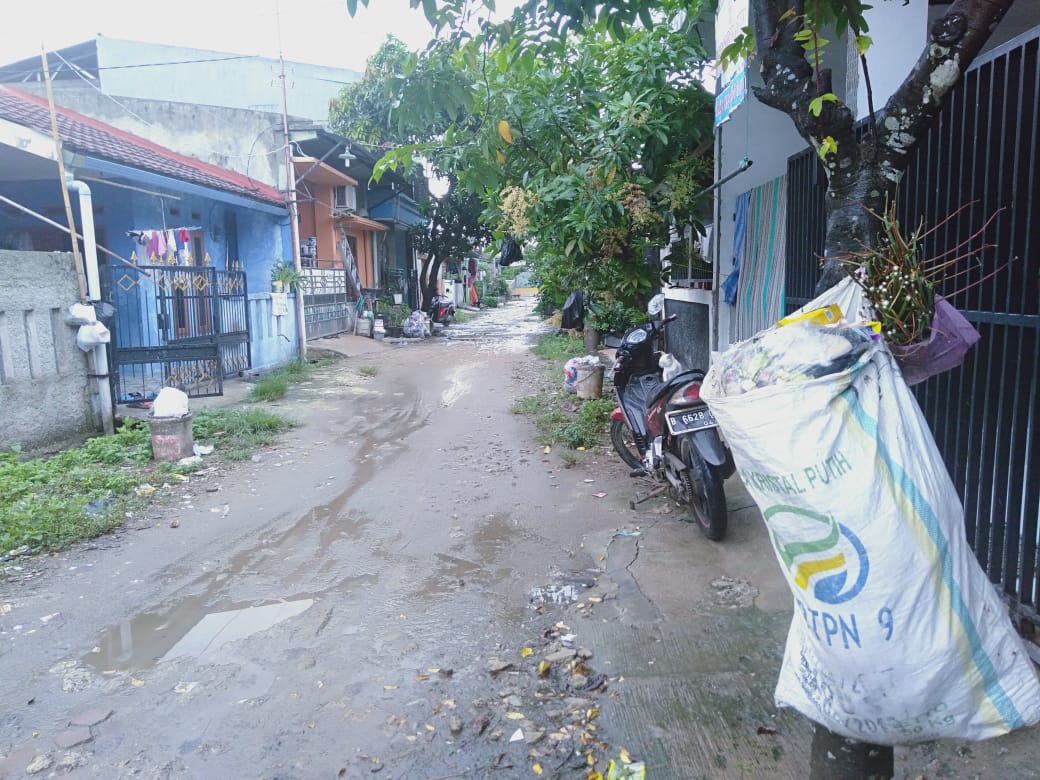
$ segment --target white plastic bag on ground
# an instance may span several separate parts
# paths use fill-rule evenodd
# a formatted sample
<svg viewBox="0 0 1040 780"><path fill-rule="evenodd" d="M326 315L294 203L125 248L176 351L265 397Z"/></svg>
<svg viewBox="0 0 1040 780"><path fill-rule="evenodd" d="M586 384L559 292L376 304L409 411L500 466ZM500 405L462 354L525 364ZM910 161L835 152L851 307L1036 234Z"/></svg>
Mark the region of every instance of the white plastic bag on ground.
<svg viewBox="0 0 1040 780"><path fill-rule="evenodd" d="M1010 622L1007 611L967 544L960 501L922 414L884 343L875 341L835 373L807 372L778 376L776 384L735 382L731 357L740 353L741 344L716 357L701 391L731 447L741 478L762 512L778 560L794 596L795 610L776 690L777 704L792 707L834 732L856 740L880 744L898 744L942 738L985 739L1040 721L1040 690L1032 664ZM858 304L845 286L804 308L820 307L842 297L854 317ZM784 339L786 327L770 333L770 339ZM742 360L754 355L745 341ZM794 328L790 338L805 336Z"/></svg>

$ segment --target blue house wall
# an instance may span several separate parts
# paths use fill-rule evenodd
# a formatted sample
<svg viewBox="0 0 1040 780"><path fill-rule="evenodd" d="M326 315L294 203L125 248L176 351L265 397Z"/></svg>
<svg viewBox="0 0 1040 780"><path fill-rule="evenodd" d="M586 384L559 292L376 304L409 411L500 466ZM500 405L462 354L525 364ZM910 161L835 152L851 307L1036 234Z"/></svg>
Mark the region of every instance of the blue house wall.
<svg viewBox="0 0 1040 780"><path fill-rule="evenodd" d="M290 297L288 315L274 317L271 306L271 268L280 261L291 262L289 225L286 213L268 206L224 202L227 198L209 198L198 192L162 197L93 180L87 182L92 194L97 242L129 261L135 253L138 265L152 264L146 250L127 232L185 227L202 229L210 266L220 270L243 270L246 275L250 345L250 364L253 369L268 369L288 362L299 352L294 302ZM141 279L141 274L99 251L98 260L119 298L119 337L121 346L154 346L160 344L160 335L148 297L155 295L154 285ZM29 215L8 208L0 214L0 243L11 249L68 250L71 245L66 235ZM1 193L60 224L66 223L61 190L56 182L26 181L0 188ZM79 229L79 206L73 193L73 212Z"/></svg>

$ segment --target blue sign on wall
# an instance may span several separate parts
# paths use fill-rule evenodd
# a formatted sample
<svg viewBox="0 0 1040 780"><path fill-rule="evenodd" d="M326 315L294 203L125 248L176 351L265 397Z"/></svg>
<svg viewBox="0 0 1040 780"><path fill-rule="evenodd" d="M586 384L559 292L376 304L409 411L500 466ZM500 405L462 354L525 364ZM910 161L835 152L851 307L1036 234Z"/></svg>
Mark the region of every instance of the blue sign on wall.
<svg viewBox="0 0 1040 780"><path fill-rule="evenodd" d="M716 127L729 119L732 113L745 99L747 90L746 64L742 62L726 69L720 79L721 87L715 99L715 118L714 123Z"/></svg>

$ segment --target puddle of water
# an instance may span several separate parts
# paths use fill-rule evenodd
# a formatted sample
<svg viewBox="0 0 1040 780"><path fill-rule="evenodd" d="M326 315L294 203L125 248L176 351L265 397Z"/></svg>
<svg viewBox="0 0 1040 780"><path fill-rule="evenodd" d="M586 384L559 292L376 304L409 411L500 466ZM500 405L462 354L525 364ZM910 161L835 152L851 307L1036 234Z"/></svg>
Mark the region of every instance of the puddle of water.
<svg viewBox="0 0 1040 780"><path fill-rule="evenodd" d="M83 662L99 671L118 670L138 670L150 667L163 660L183 655L203 656L227 643L268 629L289 618L302 613L315 602L311 598L258 606L251 605L221 612L205 612L201 603L202 597L186 598L170 611L144 613L110 628L103 635L96 649L82 658Z"/></svg>
<svg viewBox="0 0 1040 780"><path fill-rule="evenodd" d="M269 629L276 625L309 609L314 603L313 598L290 602L284 602L235 610L207 614L162 657L161 661L184 655L189 655L201 658L226 644Z"/></svg>
<svg viewBox="0 0 1040 780"><path fill-rule="evenodd" d="M441 393L441 401L443 406L450 406L466 394L472 390L473 386L472 382L465 375L472 372L475 366L458 366L453 369L449 378L450 385Z"/></svg>

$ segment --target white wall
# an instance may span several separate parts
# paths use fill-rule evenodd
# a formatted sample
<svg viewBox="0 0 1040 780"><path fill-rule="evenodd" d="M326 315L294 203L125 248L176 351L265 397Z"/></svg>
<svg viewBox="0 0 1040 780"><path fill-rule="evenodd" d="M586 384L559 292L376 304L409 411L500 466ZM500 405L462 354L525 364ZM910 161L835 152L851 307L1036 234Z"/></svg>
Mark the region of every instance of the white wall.
<svg viewBox="0 0 1040 780"><path fill-rule="evenodd" d="M875 42L866 54L875 109L879 111L905 77L919 57L926 39L928 18L928 0L909 0L909 5L904 6L900 3L886 2L879 3L865 14L870 30L868 34ZM859 68L854 71L851 66L853 61L858 64L859 60L854 43L849 41L850 61L849 72L855 81L856 91L855 105L849 104L858 120L868 115L866 86Z"/></svg>
<svg viewBox="0 0 1040 780"><path fill-rule="evenodd" d="M190 48L157 45L98 36L97 40L102 89L108 95L145 98L273 112L282 111L282 84L278 59L250 57ZM351 70L304 63L286 62L286 101L289 114L325 122L328 117L328 102L345 83L359 79L361 74ZM169 24L179 24L175 12L169 18ZM150 67L124 67L144 63Z"/></svg>

